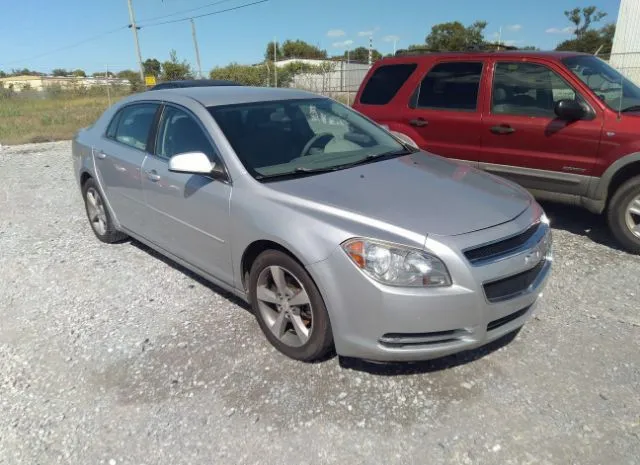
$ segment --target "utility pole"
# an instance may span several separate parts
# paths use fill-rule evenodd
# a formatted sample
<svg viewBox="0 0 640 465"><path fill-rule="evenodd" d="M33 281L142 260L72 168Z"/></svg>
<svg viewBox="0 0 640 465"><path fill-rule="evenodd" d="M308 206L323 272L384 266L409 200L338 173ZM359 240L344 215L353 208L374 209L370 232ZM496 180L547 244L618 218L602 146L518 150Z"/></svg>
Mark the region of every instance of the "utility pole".
<svg viewBox="0 0 640 465"><path fill-rule="evenodd" d="M371 65L372 63L372 52L373 44L372 46L373 40L372 36L369 36L369 41L368 60L368 64Z"/></svg>
<svg viewBox="0 0 640 465"><path fill-rule="evenodd" d="M106 87L107 89L108 102L109 108L111 105L110 87L109 80L109 74L108 65L106 65L105 70Z"/></svg>
<svg viewBox="0 0 640 465"><path fill-rule="evenodd" d="M202 70L200 57L199 50L196 33L195 23L192 17L190 20L191 23L192 35L193 38L195 51L198 70L198 78L202 80Z"/></svg>
<svg viewBox="0 0 640 465"><path fill-rule="evenodd" d="M274 68L274 87L278 87L277 63L277 38L274 38L273 45Z"/></svg>
<svg viewBox="0 0 640 465"><path fill-rule="evenodd" d="M396 54L397 48L397 43L398 39L396 36L393 41L393 56L397 55Z"/></svg>
<svg viewBox="0 0 640 465"><path fill-rule="evenodd" d="M129 27L131 28L133 32L136 50L140 72L140 76L143 83L144 83L144 71L140 49L138 37L138 31L139 27L136 25L134 13L133 9L132 0L128 0L128 5L130 21Z"/></svg>

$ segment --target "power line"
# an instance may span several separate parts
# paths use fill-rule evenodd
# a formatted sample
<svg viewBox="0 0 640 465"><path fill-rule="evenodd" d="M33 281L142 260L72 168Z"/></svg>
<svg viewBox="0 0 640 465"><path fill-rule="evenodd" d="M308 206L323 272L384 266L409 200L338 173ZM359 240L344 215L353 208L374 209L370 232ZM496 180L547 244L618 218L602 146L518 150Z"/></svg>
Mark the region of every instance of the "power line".
<svg viewBox="0 0 640 465"><path fill-rule="evenodd" d="M230 8L213 12L172 20L155 23L145 25L145 28L158 26L168 24L180 22L189 21L193 19L215 15L230 11L236 10L263 3L270 1L268 0L261 0L246 4L245 4Z"/></svg>
<svg viewBox="0 0 640 465"><path fill-rule="evenodd" d="M234 0L220 0L215 2L211 3L195 8L178 11L170 14L159 16L143 19L138 21L138 23L150 22L187 13L207 8Z"/></svg>
<svg viewBox="0 0 640 465"><path fill-rule="evenodd" d="M88 42L96 40L103 37L120 31L128 28L130 26L126 25L109 31L106 31L100 34L86 38L81 41L49 51L27 58L16 60L1 64L4 66L20 63L37 59L46 56L73 48L84 44Z"/></svg>

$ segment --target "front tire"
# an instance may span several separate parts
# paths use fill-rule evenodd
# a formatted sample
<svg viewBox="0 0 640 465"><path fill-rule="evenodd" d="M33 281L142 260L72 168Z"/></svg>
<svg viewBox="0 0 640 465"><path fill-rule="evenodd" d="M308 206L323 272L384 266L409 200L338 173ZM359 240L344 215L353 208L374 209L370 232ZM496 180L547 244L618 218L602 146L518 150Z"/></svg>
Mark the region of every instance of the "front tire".
<svg viewBox="0 0 640 465"><path fill-rule="evenodd" d="M607 218L609 226L614 236L627 251L636 254L640 254L640 176L628 180L618 188L611 199L607 213Z"/></svg>
<svg viewBox="0 0 640 465"><path fill-rule="evenodd" d="M82 187L82 192L85 203L85 209L92 229L97 238L101 241L107 243L114 243L124 240L127 236L115 228L113 221L96 182L92 179L88 179Z"/></svg>
<svg viewBox="0 0 640 465"><path fill-rule="evenodd" d="M333 344L332 329L326 307L317 287L302 265L285 253L273 250L268 250L259 255L251 267L249 282L250 299L254 313L265 336L276 349L293 359L308 362L320 360L327 356Z"/></svg>

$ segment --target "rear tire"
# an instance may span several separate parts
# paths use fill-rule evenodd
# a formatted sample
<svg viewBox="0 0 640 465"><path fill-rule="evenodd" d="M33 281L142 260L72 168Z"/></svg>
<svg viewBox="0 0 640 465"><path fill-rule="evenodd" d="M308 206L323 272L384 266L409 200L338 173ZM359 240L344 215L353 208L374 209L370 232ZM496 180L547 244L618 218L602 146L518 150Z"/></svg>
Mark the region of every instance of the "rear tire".
<svg viewBox="0 0 640 465"><path fill-rule="evenodd" d="M607 218L609 226L614 236L625 249L630 252L636 254L640 254L640 176L628 180L619 187L610 200L607 213Z"/></svg>
<svg viewBox="0 0 640 465"><path fill-rule="evenodd" d="M91 177L82 185L82 192L85 203L85 208L92 230L98 239L105 243L112 243L119 242L127 238L126 234L119 231L115 228L114 224L97 184Z"/></svg>
<svg viewBox="0 0 640 465"><path fill-rule="evenodd" d="M317 287L302 265L285 253L269 249L258 256L251 267L249 283L250 302L257 320L265 336L275 348L292 359L309 362L322 360L327 356L333 345L332 329L326 307Z"/></svg>

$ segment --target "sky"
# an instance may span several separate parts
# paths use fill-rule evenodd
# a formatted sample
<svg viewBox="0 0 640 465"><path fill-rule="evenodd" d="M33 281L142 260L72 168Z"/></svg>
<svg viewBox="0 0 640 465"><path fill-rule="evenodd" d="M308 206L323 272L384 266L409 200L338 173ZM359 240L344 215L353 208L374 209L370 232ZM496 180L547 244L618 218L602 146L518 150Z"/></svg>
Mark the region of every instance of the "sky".
<svg viewBox="0 0 640 465"><path fill-rule="evenodd" d="M374 47L384 54L393 52L394 38L398 48L422 42L434 24L456 20L468 25L479 19L489 22L484 35L489 39L495 39L502 27L502 41L516 45L533 45L543 49L551 49L571 35L569 24L563 13L567 9L592 5L609 14L603 23L616 21L620 0L414 0L268 0L261 3L195 19L203 72L234 62L249 64L262 61L266 44L272 40L301 39L327 50L330 55L343 53L346 48L367 46L369 34L373 36ZM132 30L126 27L129 23L127 0L2 0L0 10L0 71L26 67L48 73L54 68L83 69L89 73L108 70L138 69ZM152 26L156 23L205 14L249 4L259 0L217 0L218 5L208 6L215 0L132 0L136 18L141 27L139 31L140 47L143 58L168 59L171 49L176 50L178 57L195 64L195 54L189 21ZM174 14L186 10L195 10L153 21L152 18Z"/></svg>

